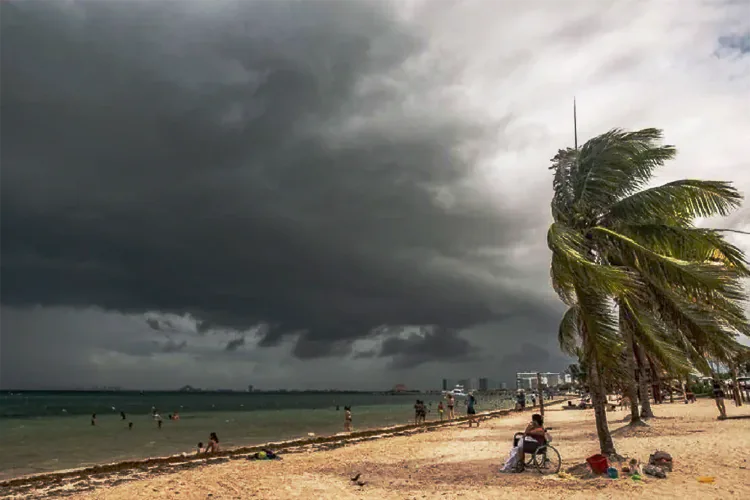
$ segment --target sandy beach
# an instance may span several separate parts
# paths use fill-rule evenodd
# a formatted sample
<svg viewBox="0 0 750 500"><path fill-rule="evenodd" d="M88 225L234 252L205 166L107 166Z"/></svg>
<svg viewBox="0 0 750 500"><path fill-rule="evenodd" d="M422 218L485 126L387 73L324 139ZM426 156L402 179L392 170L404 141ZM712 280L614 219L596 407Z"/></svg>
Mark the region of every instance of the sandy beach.
<svg viewBox="0 0 750 500"><path fill-rule="evenodd" d="M213 465L200 460L168 473L145 473L135 480L131 471L85 478L40 489L10 492L17 498L50 495L87 499L175 498L188 499L305 498L345 499L350 498L409 499L434 498L630 498L638 494L650 498L707 498L750 498L750 406L737 407L727 402L729 416L742 418L716 421L717 412L712 400L701 400L695 404L667 404L654 406L657 416L648 428L629 429L622 421L626 411L616 411L609 414L619 454L646 462L650 453L658 449L669 452L674 457L674 471L665 479L647 478L639 483L625 477L615 480L599 477L584 479L562 479L557 476L544 477L534 471L517 474L502 474L498 471L508 454L512 433L523 428L530 416L529 412L485 420L479 428L468 428L463 424L410 434L366 441L322 451L311 447L298 453L289 453L280 461L253 461L223 458ZM563 411L558 403L546 410L546 423L563 458L563 470L579 465L598 450L592 411ZM699 476L712 476L716 480L711 484L698 483ZM358 473L363 486L350 481Z"/></svg>

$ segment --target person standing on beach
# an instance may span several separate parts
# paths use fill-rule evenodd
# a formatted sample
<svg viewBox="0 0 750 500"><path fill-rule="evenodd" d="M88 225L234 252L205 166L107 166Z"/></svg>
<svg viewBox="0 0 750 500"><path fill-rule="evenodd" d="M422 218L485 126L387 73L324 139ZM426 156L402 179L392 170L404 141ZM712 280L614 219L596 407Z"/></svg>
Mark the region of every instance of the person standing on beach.
<svg viewBox="0 0 750 500"><path fill-rule="evenodd" d="M475 409L476 399L473 394L473 392L470 392L467 399L467 414L469 417L469 427L472 427L472 423L476 423L477 428L479 426L479 422L475 419L476 411Z"/></svg>
<svg viewBox="0 0 750 500"><path fill-rule="evenodd" d="M447 398L448 414L448 418L451 420L455 418L454 410L454 406L455 400L453 394L448 394Z"/></svg>
<svg viewBox="0 0 750 500"><path fill-rule="evenodd" d="M524 392L523 390L519 390L516 397L516 409L517 411L521 411L525 410L526 401L526 397Z"/></svg>
<svg viewBox="0 0 750 500"><path fill-rule="evenodd" d="M713 394L718 410L719 408L720 414L719 419L723 420L727 418L726 408L724 402L725 394L720 381L714 378L713 383Z"/></svg>
<svg viewBox="0 0 750 500"><path fill-rule="evenodd" d="M92 426L96 426L96 422L97 418L96 413L93 413L91 419L91 424Z"/></svg>
<svg viewBox="0 0 750 500"><path fill-rule="evenodd" d="M345 432L351 432L352 430L352 415L351 408L347 406L344 407L345 423Z"/></svg>
<svg viewBox="0 0 750 500"><path fill-rule="evenodd" d="M444 413L444 406L442 401L440 401L438 405L438 410L440 421L443 421Z"/></svg>
<svg viewBox="0 0 750 500"><path fill-rule="evenodd" d="M126 420L126 413L125 415L124 411L122 411L120 412L121 418L122 420Z"/></svg>

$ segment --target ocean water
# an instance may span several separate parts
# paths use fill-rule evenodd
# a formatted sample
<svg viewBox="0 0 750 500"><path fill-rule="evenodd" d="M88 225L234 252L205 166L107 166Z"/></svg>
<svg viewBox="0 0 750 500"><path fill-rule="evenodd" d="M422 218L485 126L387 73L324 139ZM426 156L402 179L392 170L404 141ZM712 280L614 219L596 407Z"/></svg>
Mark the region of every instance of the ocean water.
<svg viewBox="0 0 750 500"><path fill-rule="evenodd" d="M320 394L291 393L283 394L240 393L118 392L0 392L0 430L3 440L3 452L0 456L0 479L29 474L131 459L162 456L185 452L194 452L198 442L206 443L210 432L217 432L223 448L305 437L311 432L317 435L328 435L343 431L344 405L352 407L354 430L410 423L413 419L413 405L416 397L433 406L427 420L436 419L439 396L330 393ZM512 403L506 400L485 400L479 398L478 411L509 407ZM150 413L155 406L164 420L161 430ZM179 411L180 421L168 420L168 414ZM91 413L97 413L97 426L91 426ZM459 403L456 413L463 413L463 407ZM121 420L120 411L126 412L126 420ZM133 422L133 429L128 429L128 422Z"/></svg>

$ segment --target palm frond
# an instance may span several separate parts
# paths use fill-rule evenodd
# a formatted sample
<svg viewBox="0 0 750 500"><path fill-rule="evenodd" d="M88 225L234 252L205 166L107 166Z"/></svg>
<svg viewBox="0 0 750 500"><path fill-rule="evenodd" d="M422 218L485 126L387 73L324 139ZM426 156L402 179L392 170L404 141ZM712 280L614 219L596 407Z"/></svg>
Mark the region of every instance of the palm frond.
<svg viewBox="0 0 750 500"><path fill-rule="evenodd" d="M676 155L675 147L659 145L663 135L660 129L649 128L641 130L629 132L618 129L611 130L586 142L580 150L574 188L575 199L585 205L595 207L606 207L616 200L641 188L648 182L656 168Z"/></svg>
<svg viewBox="0 0 750 500"><path fill-rule="evenodd" d="M572 207L575 200L572 182L572 174L577 163L578 151L568 147L567 149L559 150L556 156L551 160L553 164L549 167L553 172L553 198L551 204L553 219L557 222L566 221L568 216L572 211Z"/></svg>
<svg viewBox="0 0 750 500"><path fill-rule="evenodd" d="M666 284L677 285L688 291L696 294L705 293L718 289L729 298L733 300L744 300L744 291L739 280L741 274L735 269L729 268L719 263L688 261L671 257L657 253L626 236L604 227L596 227L591 230L592 234L603 236L608 240L610 248L616 248L618 257L625 266L640 270L641 274L660 281Z"/></svg>
<svg viewBox="0 0 750 500"><path fill-rule="evenodd" d="M664 224L625 224L617 227L616 231L659 254L683 260L703 262L709 261L720 262L736 270L743 276L750 276L750 270L744 252L730 243L717 231L709 229L686 227Z"/></svg>
<svg viewBox="0 0 750 500"><path fill-rule="evenodd" d="M655 315L652 307L648 304L638 304L625 297L620 303L620 307L624 311L627 324L634 338L658 364L671 373L686 374L690 372L692 368L687 353L680 349L664 323Z"/></svg>
<svg viewBox="0 0 750 500"><path fill-rule="evenodd" d="M620 366L619 357L624 346L619 331L618 319L614 306L614 302L606 296L585 291L580 287L576 287L576 295L578 299L578 312L581 326L584 330L582 337L582 347L586 359L596 359L598 366L604 369L616 369Z"/></svg>
<svg viewBox="0 0 750 500"><path fill-rule="evenodd" d="M625 268L595 263L591 260L593 257L587 248L584 236L560 223L553 223L548 232L548 244L553 253L554 264L553 271L557 270L558 274L553 279L559 289L568 289L577 283L585 283L588 289L597 291L605 296L615 296L638 293L642 286L636 276Z"/></svg>
<svg viewBox="0 0 750 500"><path fill-rule="evenodd" d="M676 338L684 346L690 345L693 350L703 359L703 363L698 363L695 356L691 355L693 362L703 373L707 373L708 367L705 361L708 356L723 360L727 355L727 351L735 343L738 336L737 330L720 318L718 314L701 303L688 300L683 294L662 286L651 281L649 288L652 297L650 302L663 320L673 332Z"/></svg>
<svg viewBox="0 0 750 500"><path fill-rule="evenodd" d="M575 305L570 307L565 313L559 326L558 339L561 350L565 353L571 356L577 355L580 345L581 333L579 327L580 320L578 306Z"/></svg>
<svg viewBox="0 0 750 500"><path fill-rule="evenodd" d="M626 223L670 222L676 225L689 225L697 217L725 216L741 205L742 195L729 182L686 179L676 181L634 193L612 204L602 218L606 225L619 222Z"/></svg>

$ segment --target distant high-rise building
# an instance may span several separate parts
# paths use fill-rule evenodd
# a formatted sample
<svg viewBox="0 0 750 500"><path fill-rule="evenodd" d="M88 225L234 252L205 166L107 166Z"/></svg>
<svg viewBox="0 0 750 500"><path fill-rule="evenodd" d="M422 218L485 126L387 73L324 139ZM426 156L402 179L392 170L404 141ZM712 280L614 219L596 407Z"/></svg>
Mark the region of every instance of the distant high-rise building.
<svg viewBox="0 0 750 500"><path fill-rule="evenodd" d="M467 390L477 390L479 385L478 378L471 378L468 385Z"/></svg>
<svg viewBox="0 0 750 500"><path fill-rule="evenodd" d="M507 383L504 382L500 384L500 389L505 390L507 390Z"/></svg>
<svg viewBox="0 0 750 500"><path fill-rule="evenodd" d="M254 385L248 385L248 387L247 391L249 392L253 392L254 388Z"/></svg>
<svg viewBox="0 0 750 500"><path fill-rule="evenodd" d="M448 389L448 380L444 378L442 380L442 389L443 391L447 391Z"/></svg>
<svg viewBox="0 0 750 500"><path fill-rule="evenodd" d="M468 379L462 379L458 381L458 385L461 385L466 391L470 390L470 380Z"/></svg>
<svg viewBox="0 0 750 500"><path fill-rule="evenodd" d="M489 389L489 380L486 378L479 378L478 385L479 390L482 391L488 391Z"/></svg>

